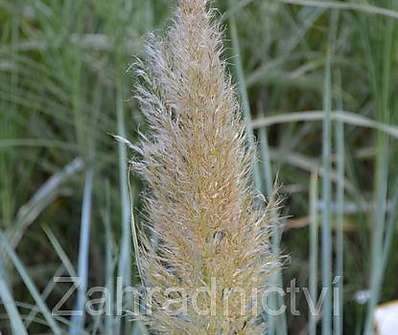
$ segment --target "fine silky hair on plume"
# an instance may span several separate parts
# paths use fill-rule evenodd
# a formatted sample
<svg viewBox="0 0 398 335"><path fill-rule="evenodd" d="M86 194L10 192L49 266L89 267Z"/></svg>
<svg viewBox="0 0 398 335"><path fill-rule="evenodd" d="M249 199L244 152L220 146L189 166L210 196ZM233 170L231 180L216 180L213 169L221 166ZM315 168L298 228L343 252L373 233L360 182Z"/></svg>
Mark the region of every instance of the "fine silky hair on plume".
<svg viewBox="0 0 398 335"><path fill-rule="evenodd" d="M261 298L279 261L270 253L270 229L277 205L271 198L267 205L258 205L258 198L251 181L251 167L255 150L248 146L236 94L222 57L222 33L208 0L178 0L175 18L163 38L150 37L146 47L146 58L136 69L141 82L137 88L137 98L149 124L149 135L143 138L139 149L142 159L135 165L148 186L145 196L145 228L139 232L139 259L142 281L145 288L157 288L151 294L151 311L147 319L150 328L158 333L201 335L261 334L264 327L261 315Z"/></svg>

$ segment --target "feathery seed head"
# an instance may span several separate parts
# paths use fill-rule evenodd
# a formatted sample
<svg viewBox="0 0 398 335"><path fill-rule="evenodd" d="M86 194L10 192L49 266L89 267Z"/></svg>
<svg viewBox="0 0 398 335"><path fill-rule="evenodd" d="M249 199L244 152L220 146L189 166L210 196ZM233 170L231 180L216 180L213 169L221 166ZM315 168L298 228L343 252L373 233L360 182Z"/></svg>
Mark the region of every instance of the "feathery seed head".
<svg viewBox="0 0 398 335"><path fill-rule="evenodd" d="M265 210L256 208L250 178L253 150L247 149L244 129L239 118L239 107L234 89L221 57L222 51L222 35L206 0L179 0L175 19L165 38L159 39L152 36L146 48L146 61L138 71L142 83L137 89L139 102L150 126L151 136L142 140L143 159L137 166L148 185L149 193L146 199L147 224L157 240L156 245L141 234L140 260L143 274L143 283L148 288L160 288L164 292L152 294L150 322L152 328L162 333L173 334L212 334L216 335L233 334L259 334L260 329L258 317L261 304L252 298L258 298L277 262L269 250L269 229L275 204L272 200ZM170 288L180 289L171 292Z"/></svg>

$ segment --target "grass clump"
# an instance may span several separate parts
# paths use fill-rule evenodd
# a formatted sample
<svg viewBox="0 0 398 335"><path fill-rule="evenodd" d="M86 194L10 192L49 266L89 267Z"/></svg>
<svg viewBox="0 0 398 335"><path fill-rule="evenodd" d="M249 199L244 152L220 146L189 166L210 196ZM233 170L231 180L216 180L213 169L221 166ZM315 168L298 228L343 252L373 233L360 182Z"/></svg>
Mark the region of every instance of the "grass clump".
<svg viewBox="0 0 398 335"><path fill-rule="evenodd" d="M132 59L143 55L147 31L163 30L177 0L63 0L0 1L0 228L2 237L0 244L0 332L22 334L70 333L93 334L149 334L140 323L126 321L126 315L117 315L116 286L136 286L138 282L130 236L130 206L128 196L128 156L124 144L113 142L107 134L117 134L135 144L138 138L137 129L153 140L157 136L145 123L143 114L130 93L138 77L127 72ZM290 313L290 293L269 305L288 304L285 327L282 318L269 318L265 333L278 335L319 334L322 327L322 315L309 315L307 299L302 290L308 286L313 300L320 299L322 275L325 283L341 290L326 302L342 312L340 316L327 314L323 334L368 334L373 332L373 314L379 304L397 299L398 240L397 235L398 196L397 169L397 108L398 2L393 0L344 1L295 0L214 0L211 4L221 12L228 63L234 64L242 107L251 146L259 151L254 185L265 194L271 194L273 177L277 173L288 217L280 219L282 224L274 227L272 246L274 256L280 251L290 256L281 281L277 272L275 283L285 289L293 278L301 289L296 298L298 315ZM68 288L52 280L55 275L86 277L87 287L78 293L84 297L94 285L105 286L109 291L110 315L52 318L51 312ZM133 174L130 179L135 212L142 209L141 181ZM63 306L69 310L79 305L76 292ZM159 242L156 254L163 250L164 242L155 235ZM222 173L232 173L233 162ZM164 46L168 38L156 42ZM178 115L174 113L170 120L176 121ZM181 54L173 55L174 64ZM320 255L323 249L328 261ZM336 275L343 279L335 283ZM222 233L215 236L217 242Z"/></svg>

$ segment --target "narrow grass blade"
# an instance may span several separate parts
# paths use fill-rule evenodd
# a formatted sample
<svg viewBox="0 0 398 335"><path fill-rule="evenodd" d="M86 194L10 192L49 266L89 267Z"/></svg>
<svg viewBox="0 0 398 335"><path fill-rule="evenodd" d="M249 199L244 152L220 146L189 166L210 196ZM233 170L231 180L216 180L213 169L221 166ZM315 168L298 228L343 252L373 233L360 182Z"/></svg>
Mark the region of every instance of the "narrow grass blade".
<svg viewBox="0 0 398 335"><path fill-rule="evenodd" d="M382 263L380 274L384 274L387 264L389 255L391 251L392 241L393 243L393 238L395 234L396 225L398 216L398 176L395 183L395 185L391 205L391 209L386 225L386 229L384 243ZM382 283L382 278L380 278L378 285L378 291L380 291Z"/></svg>
<svg viewBox="0 0 398 335"><path fill-rule="evenodd" d="M8 240L3 233L0 233L0 240L5 252L6 252L9 257L20 275L22 279L29 291L37 306L40 310L47 322L49 327L54 335L59 335L63 334L61 330L41 296L38 290L29 275L23 264L12 248Z"/></svg>
<svg viewBox="0 0 398 335"><path fill-rule="evenodd" d="M48 139L20 138L14 139L0 139L0 150L15 147L35 147L54 148L58 149L77 153L79 150L75 144L61 141L52 139Z"/></svg>
<svg viewBox="0 0 398 335"><path fill-rule="evenodd" d="M130 177L131 175L129 172L128 179L129 193L130 197L131 219L131 233L133 245L134 255L135 255L136 265L139 277L141 281L142 284L143 282L143 274L141 264L139 257L140 255L139 251L138 234L138 229L134 216L134 202L133 191Z"/></svg>
<svg viewBox="0 0 398 335"><path fill-rule="evenodd" d="M130 227L130 215L131 211L128 190L128 167L127 150L126 145L118 141L118 148L119 180L119 186L121 210L121 231L120 250L118 264L118 280L120 280L123 286L128 287L131 283L131 250ZM123 138L126 138L126 134L123 101L124 97L123 90L123 83L121 78L119 78L117 83L116 94L117 129L118 135ZM116 332L118 332L120 327L122 327L122 321L119 317ZM127 299L126 304L130 306L131 302Z"/></svg>
<svg viewBox="0 0 398 335"><path fill-rule="evenodd" d="M272 195L273 183L272 168L271 164L270 151L268 141L267 128L263 127L258 130L259 139L260 155L262 163L263 169L263 173L262 173L264 180L264 184L263 193L269 197Z"/></svg>
<svg viewBox="0 0 398 335"><path fill-rule="evenodd" d="M119 170L119 185L121 200L122 222L122 230L120 250L118 271L118 275L122 280L124 285L129 285L131 278L130 262L131 258L130 223L129 221L131 208L130 207L128 191L128 168L127 149L124 143L118 142ZM124 119L123 98L121 83L117 91L117 98L116 103L118 135L124 139L126 136L125 123Z"/></svg>
<svg viewBox="0 0 398 335"><path fill-rule="evenodd" d="M384 248L384 239L386 220L386 206L388 190L389 164L390 157L389 146L389 136L378 131L376 143L377 152L375 166L376 166L375 187L375 204L376 204L372 229L370 281L370 291L371 295L368 304L364 334L369 335L373 334L374 314L375 309L379 300L379 287L381 279L383 275L382 263ZM376 101L377 110L376 111L378 120L385 123L391 122L391 88L393 57L393 51L394 23L391 19L381 22L372 22L372 26L379 32L383 32L382 36L377 38L381 45L381 53L375 54L379 57L371 58L370 65L381 69L380 73L374 71L374 94Z"/></svg>
<svg viewBox="0 0 398 335"><path fill-rule="evenodd" d="M323 128L322 151L322 157L324 173L322 183L322 200L324 204L323 210L322 225L322 287L326 292L323 308L322 321L322 335L330 335L332 328L331 315L332 317L332 297L331 293L332 287L332 242L330 218L332 197L331 196L332 191L331 186L331 99L331 59L332 55L331 46L329 45L327 53L327 63L325 71L324 90L324 109Z"/></svg>
<svg viewBox="0 0 398 335"><path fill-rule="evenodd" d="M82 332L84 325L84 308L86 300L86 293L88 282L88 274L89 266L88 262L90 239L91 212L92 204L93 183L94 175L94 168L90 166L86 172L83 197L80 234L79 255L78 273L79 283L78 294L75 308L76 314L72 317L70 329L70 335L78 335Z"/></svg>
<svg viewBox="0 0 398 335"><path fill-rule="evenodd" d="M377 273L376 283L374 285L372 294L378 297L380 296L384 275L388 261L395 232L398 215L398 177L396 178L391 204L391 210L388 217L386 224L383 247L382 258L380 262L380 268Z"/></svg>
<svg viewBox="0 0 398 335"><path fill-rule="evenodd" d="M117 263L114 256L114 242L112 229L111 224L111 195L110 184L108 180L105 184L105 208L102 214L105 230L105 265L105 284L108 291L109 297L106 308L105 325L104 323L105 333L108 334L112 334L113 330L114 318L114 272L116 264Z"/></svg>
<svg viewBox="0 0 398 335"><path fill-rule="evenodd" d="M59 241L55 236L49 227L44 227L43 229L48 238L50 242L68 273L70 277L77 277L77 275L73 265Z"/></svg>
<svg viewBox="0 0 398 335"><path fill-rule="evenodd" d="M343 334L343 325L344 287L343 283L344 279L344 230L343 232L344 224L344 193L345 187L344 183L345 177L345 140L344 125L341 121L337 121L335 125L336 158L336 168L338 177L336 195L337 214L336 221L337 225L336 230L336 268L335 272L337 280L336 287L338 291L338 296L336 297L334 315L335 316L334 323L334 334L339 335ZM341 108L342 103L340 98L339 104Z"/></svg>
<svg viewBox="0 0 398 335"><path fill-rule="evenodd" d="M16 305L13 297L8 287L5 277L5 271L3 263L0 257L0 298L7 313L11 324L11 328L14 334L23 335L28 335L28 334Z"/></svg>
<svg viewBox="0 0 398 335"><path fill-rule="evenodd" d="M361 12L372 15L377 15L389 17L396 19L398 19L398 12L393 10L388 9L380 6L376 6L368 4L349 1L343 2L344 1L306 0L277 0L280 2L295 5L308 6L328 9L349 10ZM228 10L223 16L224 20L240 10L244 7L255 1L256 0L241 0L239 4Z"/></svg>
<svg viewBox="0 0 398 335"><path fill-rule="evenodd" d="M235 59L234 63L241 100L242 110L247 131L248 135L248 143L251 148L256 148L256 146L252 124L251 117L251 113L249 101L245 81L244 73L243 71L240 53L240 48L236 23L234 15L229 16L229 25L232 43L233 52ZM254 175L253 173L255 187L259 191L261 191L261 178L260 174L259 167L256 161L253 164ZM234 0L229 0L230 7L234 6Z"/></svg>
<svg viewBox="0 0 398 335"><path fill-rule="evenodd" d="M386 207L388 183L388 151L386 141L381 139L378 146L376 177L376 197L375 202L376 204L371 235L371 250L370 283L370 293L371 293L368 305L366 322L364 334L369 335L373 334L373 329L374 313L379 297L379 292L378 288L380 280L382 277L382 268L383 263L381 260L383 259L384 245L383 246L384 239Z"/></svg>
<svg viewBox="0 0 398 335"><path fill-rule="evenodd" d="M338 121L354 126L374 129L385 133L397 139L398 137L398 127L384 123L372 120L359 114L345 111L334 111L330 113L331 121ZM253 121L253 127L256 128L266 127L279 124L294 122L323 121L324 112L320 111L301 111L292 113L280 114L259 118Z"/></svg>
<svg viewBox="0 0 398 335"><path fill-rule="evenodd" d="M138 230L134 216L134 195L132 187L131 178L130 180L131 174L129 170L128 179L129 193L130 197L131 219L131 230L134 252L138 274L142 285L143 281L143 275L142 268L139 256L140 256L139 251L138 234ZM132 329L133 334L150 335L146 327L142 322L138 320L134 324L133 331Z"/></svg>
<svg viewBox="0 0 398 335"><path fill-rule="evenodd" d="M372 15L377 15L389 17L394 19L398 19L398 12L396 11L385 8L379 6L375 6L367 4L345 1L330 1L308 0L278 0L278 1L290 4L306 6L311 6L323 8L343 10L351 10L361 12Z"/></svg>
<svg viewBox="0 0 398 335"><path fill-rule="evenodd" d="M318 270L319 238L318 234L319 230L318 217L318 171L313 171L311 175L310 186L310 197L309 201L310 205L310 249L309 272L309 290L312 301L316 301L316 297L318 296ZM316 327L319 316L316 315L310 311L309 320L309 335L316 335Z"/></svg>

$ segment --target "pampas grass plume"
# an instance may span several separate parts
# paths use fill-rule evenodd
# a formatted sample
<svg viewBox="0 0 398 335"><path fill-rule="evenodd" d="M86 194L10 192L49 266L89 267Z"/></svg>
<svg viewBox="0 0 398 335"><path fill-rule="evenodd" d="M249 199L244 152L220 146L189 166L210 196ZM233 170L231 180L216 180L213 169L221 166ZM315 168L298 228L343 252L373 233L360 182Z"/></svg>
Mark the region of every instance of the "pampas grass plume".
<svg viewBox="0 0 398 335"><path fill-rule="evenodd" d="M136 165L149 187L145 197L146 209L146 223L153 240L146 238L148 231L139 235L141 244L139 254L144 287L161 288L163 293L154 293L149 320L150 327L159 333L201 335L260 334L263 327L259 314L261 309L251 299L242 303L241 297L230 293L236 291L251 297L255 291L262 292L277 262L269 250L269 236L272 213L275 209L275 203L271 200L265 209L255 205L255 195L251 182L251 165L254 149L248 148L244 128L239 118L240 109L234 88L222 57L222 33L213 11L206 0L179 0L175 18L164 38L150 37L146 49L146 59L137 69L141 84L137 89L138 100L150 127L150 135L143 137L140 149L143 159ZM213 294L196 294L196 309L191 303L196 291L203 287L214 290ZM186 304L186 313L178 312L176 306L165 305L171 297L175 303ZM171 292L170 288L179 288L183 293ZM227 314L224 304L229 294Z"/></svg>

